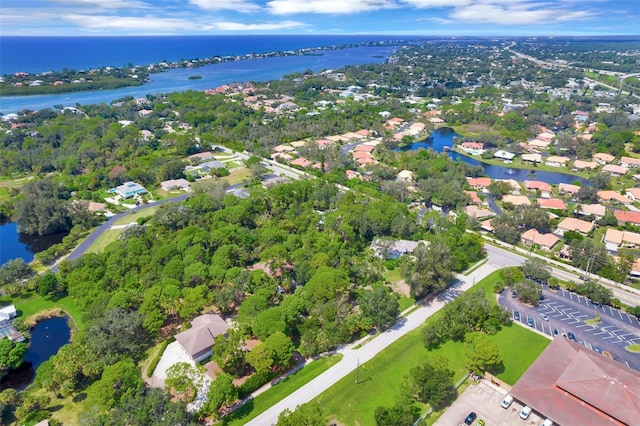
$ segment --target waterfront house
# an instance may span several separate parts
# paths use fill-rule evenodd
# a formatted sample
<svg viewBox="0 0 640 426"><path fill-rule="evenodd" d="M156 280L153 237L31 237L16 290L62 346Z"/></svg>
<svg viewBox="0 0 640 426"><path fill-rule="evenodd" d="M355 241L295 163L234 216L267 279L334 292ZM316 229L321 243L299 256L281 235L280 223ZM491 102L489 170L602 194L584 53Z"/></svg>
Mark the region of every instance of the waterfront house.
<svg viewBox="0 0 640 426"><path fill-rule="evenodd" d="M527 145L532 148L539 150L543 150L547 149L550 144L550 141L544 141L537 138L527 142Z"/></svg>
<svg viewBox="0 0 640 426"><path fill-rule="evenodd" d="M597 196L600 202L616 202L621 204L626 205L632 204L632 200L616 191L610 190L602 190L597 192Z"/></svg>
<svg viewBox="0 0 640 426"><path fill-rule="evenodd" d="M482 220L495 215L493 211L487 209L481 208L475 205L469 205L464 208L466 214L470 217L480 220Z"/></svg>
<svg viewBox="0 0 640 426"><path fill-rule="evenodd" d="M521 237L521 242L525 245L530 246L539 245L543 249L547 250L551 250L561 239L555 235L551 233L540 233L534 228L532 228L523 233Z"/></svg>
<svg viewBox="0 0 640 426"><path fill-rule="evenodd" d="M561 183L560 183L558 187L558 192L561 194L567 194L574 195L578 193L580 189L580 186L571 184Z"/></svg>
<svg viewBox="0 0 640 426"><path fill-rule="evenodd" d="M640 226L640 212L618 210L614 210L614 215L618 221L618 225L623 225L629 223L636 226Z"/></svg>
<svg viewBox="0 0 640 426"><path fill-rule="evenodd" d="M593 170L598 169L599 165L596 161L591 161L575 160L572 166L572 169L579 171L586 170Z"/></svg>
<svg viewBox="0 0 640 426"><path fill-rule="evenodd" d="M628 169L619 165L607 164L602 169L602 171L611 175L612 176L617 177L625 175L628 171Z"/></svg>
<svg viewBox="0 0 640 426"><path fill-rule="evenodd" d="M201 361L212 355L212 348L217 336L226 334L229 326L219 315L213 314L204 314L192 320L190 328L174 336L186 354L195 362Z"/></svg>
<svg viewBox="0 0 640 426"><path fill-rule="evenodd" d="M475 150L476 151L483 150L484 148L484 144L480 142L463 142L461 145L463 149Z"/></svg>
<svg viewBox="0 0 640 426"><path fill-rule="evenodd" d="M597 153L592 156L594 161L602 165L605 165L611 163L615 160L615 156L612 155L607 153Z"/></svg>
<svg viewBox="0 0 640 426"><path fill-rule="evenodd" d="M570 158L563 156L548 156L546 160L545 164L549 166L558 167L563 167L567 165L567 164L570 160Z"/></svg>
<svg viewBox="0 0 640 426"><path fill-rule="evenodd" d="M147 190L139 184L135 182L130 181L124 183L121 185L116 187L114 191L121 197L127 199L139 195L146 194Z"/></svg>
<svg viewBox="0 0 640 426"><path fill-rule="evenodd" d="M557 235L563 236L565 232L569 231L573 231L578 232L585 235L592 231L596 227L593 223L578 219L569 217L563 219L558 225L557 229L554 233Z"/></svg>
<svg viewBox="0 0 640 426"><path fill-rule="evenodd" d="M507 161L511 161L516 155L516 154L502 150L499 150L494 153L494 157L497 158Z"/></svg>
<svg viewBox="0 0 640 426"><path fill-rule="evenodd" d="M523 154L521 157L522 162L538 163L542 163L542 158L541 154L537 153L532 153L530 154Z"/></svg>
<svg viewBox="0 0 640 426"><path fill-rule="evenodd" d="M542 181L532 180L525 180L525 188L529 191L539 191L542 198L547 198L551 197L552 189L551 185L546 182Z"/></svg>

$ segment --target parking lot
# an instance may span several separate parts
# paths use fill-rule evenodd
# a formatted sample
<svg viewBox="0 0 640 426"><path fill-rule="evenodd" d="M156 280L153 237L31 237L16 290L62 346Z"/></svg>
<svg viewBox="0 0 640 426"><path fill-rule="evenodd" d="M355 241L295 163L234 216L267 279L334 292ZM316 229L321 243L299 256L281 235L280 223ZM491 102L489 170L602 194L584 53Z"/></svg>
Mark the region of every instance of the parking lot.
<svg viewBox="0 0 640 426"><path fill-rule="evenodd" d="M499 303L515 316L520 315L519 319L513 318L524 324L528 324L539 331L553 337L555 331L558 335L574 339L579 343L590 349L603 354L632 368L640 371L640 354L625 351L626 346L640 343L640 323L637 318L619 310L608 306L593 304L589 299L566 290L560 290L553 292L544 286L543 291L543 298L538 306L534 308L526 305L513 298L510 291L504 291L499 297ZM588 320L594 320L599 314L600 322Z"/></svg>
<svg viewBox="0 0 640 426"><path fill-rule="evenodd" d="M515 401L507 409L501 408L501 403L507 393L504 389L499 390L489 385L483 380L477 384L473 384L466 389L463 393L446 411L435 423L436 426L453 426L464 425L464 420L470 412L476 413L477 417L471 425L475 425L480 419L484 420L486 426L510 426L514 425L523 426L538 426L544 420L533 411L527 420L522 420L518 415L523 408L522 404Z"/></svg>

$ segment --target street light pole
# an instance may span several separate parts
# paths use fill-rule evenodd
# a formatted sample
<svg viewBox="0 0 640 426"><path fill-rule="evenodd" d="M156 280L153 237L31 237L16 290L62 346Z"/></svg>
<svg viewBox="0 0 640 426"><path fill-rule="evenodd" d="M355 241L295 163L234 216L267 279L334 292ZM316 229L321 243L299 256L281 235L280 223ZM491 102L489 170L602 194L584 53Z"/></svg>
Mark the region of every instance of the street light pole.
<svg viewBox="0 0 640 426"><path fill-rule="evenodd" d="M359 384L359 366L360 366L359 362L359 358L357 358L357 362L356 375L356 384Z"/></svg>

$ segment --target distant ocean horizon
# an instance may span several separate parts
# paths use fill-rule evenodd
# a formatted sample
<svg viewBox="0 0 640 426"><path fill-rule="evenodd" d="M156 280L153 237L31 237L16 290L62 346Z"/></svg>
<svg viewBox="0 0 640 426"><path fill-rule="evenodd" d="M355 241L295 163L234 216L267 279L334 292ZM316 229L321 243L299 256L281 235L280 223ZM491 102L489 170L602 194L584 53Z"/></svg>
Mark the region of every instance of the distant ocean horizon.
<svg viewBox="0 0 640 426"><path fill-rule="evenodd" d="M418 39L426 37L410 37L375 35L231 35L229 36L126 36L38 37L6 36L0 37L0 74L12 74L17 72L40 73L48 71L60 71L64 68L79 70L84 70L106 66L121 67L128 65L146 65L158 62L208 58L214 56L231 56L248 54L298 50L304 48L311 48L400 39Z"/></svg>

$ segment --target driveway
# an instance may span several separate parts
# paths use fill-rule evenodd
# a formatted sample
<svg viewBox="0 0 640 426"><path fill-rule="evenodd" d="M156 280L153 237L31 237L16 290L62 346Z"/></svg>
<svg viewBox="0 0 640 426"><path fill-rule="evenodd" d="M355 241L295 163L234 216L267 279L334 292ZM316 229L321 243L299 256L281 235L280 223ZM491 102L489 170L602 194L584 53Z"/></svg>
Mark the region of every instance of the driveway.
<svg viewBox="0 0 640 426"><path fill-rule="evenodd" d="M154 371L152 377L152 387L164 388L164 382L167 377L167 370L172 366L181 362L185 362L195 366L194 361L186 354L178 342L174 341L168 345L163 353L161 358Z"/></svg>
<svg viewBox="0 0 640 426"><path fill-rule="evenodd" d="M554 293L544 286L540 305L535 308L524 304L511 297L511 291L503 291L498 298L499 303L514 316L517 311L520 316L519 322L526 325L528 318L532 320L533 328L548 335L553 335L553 329L557 330L559 335L573 333L577 342L592 350L604 354L608 352L612 358L640 372L640 354L628 352L624 346L640 343L640 323L637 318L612 307L593 304L589 299L566 290L560 290ZM590 324L585 321L593 319L600 314L600 322L596 324ZM541 314L546 315L548 320L542 319Z"/></svg>

